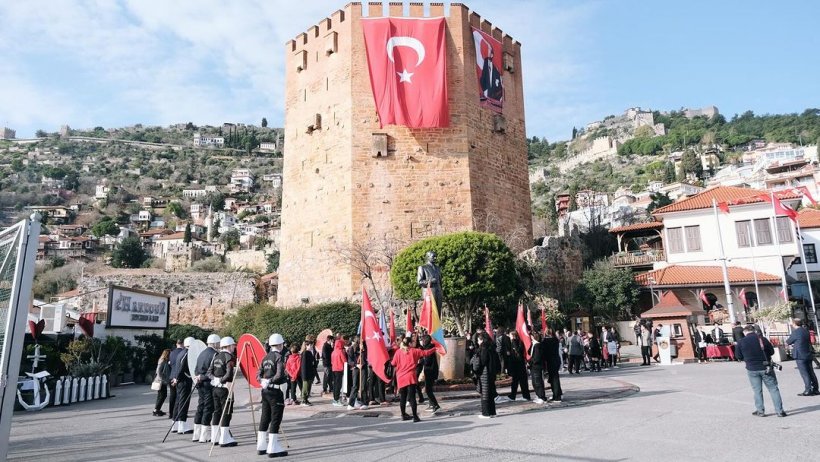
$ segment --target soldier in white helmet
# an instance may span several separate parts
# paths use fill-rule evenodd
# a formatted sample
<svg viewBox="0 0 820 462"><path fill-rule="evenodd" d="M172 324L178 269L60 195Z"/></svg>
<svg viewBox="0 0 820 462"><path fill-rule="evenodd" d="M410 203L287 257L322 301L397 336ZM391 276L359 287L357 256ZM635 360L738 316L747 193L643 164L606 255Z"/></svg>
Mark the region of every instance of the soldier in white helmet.
<svg viewBox="0 0 820 462"><path fill-rule="evenodd" d="M193 383L199 395L194 421L194 431L192 437L193 442L205 443L211 441L217 437L217 432L212 430L209 437L208 430L214 410L214 405L212 395L212 388L207 373L219 348L220 340L219 335L212 334L207 337L207 348L201 353L197 359Z"/></svg>
<svg viewBox="0 0 820 462"><path fill-rule="evenodd" d="M177 421L176 432L180 434L188 434L194 432L187 420L187 416L189 407L192 388L192 381L189 370L188 361L188 349L194 340L193 337L186 337L183 342L184 352L176 356L176 361L172 364L171 381L171 386L176 388L177 394L177 398L173 415L175 423Z"/></svg>
<svg viewBox="0 0 820 462"><path fill-rule="evenodd" d="M286 456L287 452L279 442L278 435L285 405L283 392L280 387L287 382L282 351L284 340L280 334L274 334L269 337L270 352L262 359L257 378L261 385L262 407L259 429L257 435L257 450L259 455L268 454L269 458Z"/></svg>
<svg viewBox="0 0 820 462"><path fill-rule="evenodd" d="M236 361L235 353L236 343L232 337L223 337L219 344L221 351L217 353L207 373L211 384L214 405L211 430L218 429L218 440L212 440L218 443L220 447L231 447L238 445L232 436L229 429L233 408L233 400L229 393L229 388L233 378Z"/></svg>

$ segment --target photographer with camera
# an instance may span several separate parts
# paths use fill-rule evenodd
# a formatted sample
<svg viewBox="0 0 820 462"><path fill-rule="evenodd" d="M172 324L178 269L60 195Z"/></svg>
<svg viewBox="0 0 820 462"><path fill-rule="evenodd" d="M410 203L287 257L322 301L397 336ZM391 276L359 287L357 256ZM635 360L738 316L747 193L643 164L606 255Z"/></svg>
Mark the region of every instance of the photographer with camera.
<svg viewBox="0 0 820 462"><path fill-rule="evenodd" d="M751 414L761 417L765 416L762 387L765 383L775 407L776 413L780 418L788 416L783 409L782 401L774 368L783 369L779 365L771 361L771 357L774 353L774 349L771 343L761 334L757 332L753 326L749 325L744 330L746 335L738 342L735 354L736 358L745 362L747 373L754 395L756 410Z"/></svg>

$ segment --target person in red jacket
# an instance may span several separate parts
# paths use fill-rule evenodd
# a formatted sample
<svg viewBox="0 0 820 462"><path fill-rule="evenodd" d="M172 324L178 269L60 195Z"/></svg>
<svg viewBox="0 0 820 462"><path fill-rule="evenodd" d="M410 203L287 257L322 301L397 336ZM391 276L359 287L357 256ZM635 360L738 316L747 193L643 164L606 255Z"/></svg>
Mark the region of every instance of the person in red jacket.
<svg viewBox="0 0 820 462"><path fill-rule="evenodd" d="M401 340L400 348L395 354L391 363L394 367L397 384L400 395L400 407L403 421L412 419L415 423L420 421L417 412L416 393L416 389L418 381L416 371L416 367L420 359L437 353L435 349L423 350L416 348L410 348L411 340L406 337ZM412 413L412 417L406 413L406 404L409 396Z"/></svg>
<svg viewBox="0 0 820 462"><path fill-rule="evenodd" d="M301 357L299 353L298 345L295 344L290 347L290 354L285 364L285 370L289 378L288 389L288 398L286 401L286 405L299 404L296 393L297 385L301 390Z"/></svg>
<svg viewBox="0 0 820 462"><path fill-rule="evenodd" d="M331 365L333 376L333 397L332 406L341 406L340 397L344 375L345 365L346 361L345 342L343 339L337 339L334 344L334 348L331 357Z"/></svg>

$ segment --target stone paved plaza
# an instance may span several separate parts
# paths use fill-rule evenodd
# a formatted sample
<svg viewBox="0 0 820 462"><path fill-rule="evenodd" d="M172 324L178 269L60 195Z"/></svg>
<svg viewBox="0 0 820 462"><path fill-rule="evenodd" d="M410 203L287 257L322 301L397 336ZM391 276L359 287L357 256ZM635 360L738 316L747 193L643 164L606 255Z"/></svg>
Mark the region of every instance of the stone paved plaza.
<svg viewBox="0 0 820 462"><path fill-rule="evenodd" d="M775 417L766 392L767 418L752 417L753 401L742 363L719 362L650 368L630 365L598 374L562 375L566 401L549 407L523 402L499 404L499 417L491 420L477 419L478 401L461 399L466 393L450 393L442 402L443 412L434 418L423 412L421 424L399 421L397 404L353 413L329 406L327 398L314 398L314 408L287 406L283 426L290 449L288 460L417 460L422 461L467 460L556 460L580 461L665 460L756 460L820 461L820 445L814 437L820 415L820 397L797 397L803 386L793 362L788 362L778 376L788 418ZM67 408L51 408L39 413L15 413L8 460L80 460L229 461L266 459L255 454L254 431L246 387L239 391L232 429L241 446L215 450L209 460L209 445L190 443L190 437L171 434L165 444L159 443L170 425L167 419L150 416L155 394L145 385L114 388L115 399L78 404Z"/></svg>

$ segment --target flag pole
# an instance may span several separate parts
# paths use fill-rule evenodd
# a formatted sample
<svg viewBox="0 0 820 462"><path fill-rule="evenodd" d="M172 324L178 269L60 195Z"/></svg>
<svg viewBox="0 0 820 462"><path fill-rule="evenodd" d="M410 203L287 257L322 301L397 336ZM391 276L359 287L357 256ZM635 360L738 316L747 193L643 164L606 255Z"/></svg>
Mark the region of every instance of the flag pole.
<svg viewBox="0 0 820 462"><path fill-rule="evenodd" d="M754 251L754 245L750 245L750 248L752 260L752 266L754 282L755 292L757 299L757 309L762 308L762 304L760 296L757 273L756 268L756 261Z"/></svg>
<svg viewBox="0 0 820 462"><path fill-rule="evenodd" d="M727 262L720 225L716 202L713 197L712 201L714 217L716 222L720 254L720 259L722 263L722 271L725 295L731 323L734 324L736 319L735 315L732 295L729 280Z"/></svg>
<svg viewBox="0 0 820 462"><path fill-rule="evenodd" d="M807 266L805 255L805 250L803 246L803 240L798 218L795 222L798 237L799 241L799 248L804 271L808 288L809 295L810 299L811 307L813 314L815 329L817 329L818 324L818 320L815 305L810 275Z"/></svg>
<svg viewBox="0 0 820 462"><path fill-rule="evenodd" d="M787 280L786 282L785 270L783 267L783 260L780 243L779 239L775 239L777 254L780 261L781 282L783 298L784 301L788 301ZM777 215L775 201L774 191L770 189L770 200L772 208L772 212L775 232L777 229Z"/></svg>

